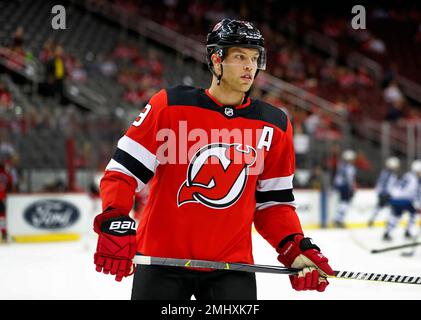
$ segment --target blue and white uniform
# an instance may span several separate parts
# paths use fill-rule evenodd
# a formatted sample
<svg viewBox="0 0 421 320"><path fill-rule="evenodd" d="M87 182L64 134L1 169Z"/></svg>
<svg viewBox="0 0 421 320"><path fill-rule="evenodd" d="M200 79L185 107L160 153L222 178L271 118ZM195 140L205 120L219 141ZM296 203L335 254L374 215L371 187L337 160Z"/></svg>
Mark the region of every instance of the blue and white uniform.
<svg viewBox="0 0 421 320"><path fill-rule="evenodd" d="M353 162L344 160L339 162L334 179L334 186L339 196L339 204L337 213L334 222L337 227L344 227L344 221L347 210L355 192L356 180L356 168Z"/></svg>
<svg viewBox="0 0 421 320"><path fill-rule="evenodd" d="M399 158L393 156L386 159L385 164L385 168L381 172L376 184L375 188L378 198L377 204L375 209L373 213L368 222L368 226L370 227L373 225L377 215L385 206L389 205L390 197L390 188L394 185L398 178L398 174L400 167L400 162Z"/></svg>
<svg viewBox="0 0 421 320"><path fill-rule="evenodd" d="M390 203L392 211L392 214L389 220L384 238L390 238L390 234L394 228L395 228L404 212L409 212L410 215L406 233L409 237L410 231L415 223L417 210L420 208L421 198L421 179L415 172L411 171L403 175L401 178L396 180L390 187Z"/></svg>
<svg viewBox="0 0 421 320"><path fill-rule="evenodd" d="M379 212L385 207L389 205L390 199L390 193L391 187L395 184L398 179L398 176L395 170L383 169L381 172L376 184L375 188L378 198L377 204L375 209L373 213L368 222L368 226L372 226Z"/></svg>
<svg viewBox="0 0 421 320"><path fill-rule="evenodd" d="M375 189L376 192L379 197L379 206L382 207L387 204L388 200L390 197L390 193L391 187L395 184L398 179L398 175L394 171L387 169L383 169L381 172L376 184ZM381 197L386 198L388 198L386 202L385 199L381 199Z"/></svg>
<svg viewBox="0 0 421 320"><path fill-rule="evenodd" d="M355 191L355 185L356 169L354 165L350 163L345 161L341 161L338 165L334 179L334 185L336 189L339 193L341 201L345 201L349 202L352 198Z"/></svg>

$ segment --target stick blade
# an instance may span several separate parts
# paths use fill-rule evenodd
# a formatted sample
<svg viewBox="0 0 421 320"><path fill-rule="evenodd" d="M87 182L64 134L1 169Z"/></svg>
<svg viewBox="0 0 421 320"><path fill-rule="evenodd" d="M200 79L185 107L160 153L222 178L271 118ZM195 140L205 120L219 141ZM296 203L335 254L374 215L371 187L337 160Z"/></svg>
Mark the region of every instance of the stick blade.
<svg viewBox="0 0 421 320"><path fill-rule="evenodd" d="M412 251L408 251L410 252L402 252L401 255L403 257L412 257L414 256L414 252Z"/></svg>

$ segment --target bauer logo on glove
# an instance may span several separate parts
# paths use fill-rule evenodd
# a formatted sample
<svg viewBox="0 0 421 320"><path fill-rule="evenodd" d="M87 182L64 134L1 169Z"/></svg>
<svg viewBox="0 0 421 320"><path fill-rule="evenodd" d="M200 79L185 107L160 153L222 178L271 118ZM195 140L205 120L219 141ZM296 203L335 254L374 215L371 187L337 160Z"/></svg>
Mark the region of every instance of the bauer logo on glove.
<svg viewBox="0 0 421 320"><path fill-rule="evenodd" d="M136 230L135 221L134 221L128 217L127 216L127 220L123 220L123 222L121 217L119 220L110 220L103 222L102 226L101 227L103 232L114 233L118 233L114 235L123 234L129 234L129 232L131 232L130 234L136 234Z"/></svg>

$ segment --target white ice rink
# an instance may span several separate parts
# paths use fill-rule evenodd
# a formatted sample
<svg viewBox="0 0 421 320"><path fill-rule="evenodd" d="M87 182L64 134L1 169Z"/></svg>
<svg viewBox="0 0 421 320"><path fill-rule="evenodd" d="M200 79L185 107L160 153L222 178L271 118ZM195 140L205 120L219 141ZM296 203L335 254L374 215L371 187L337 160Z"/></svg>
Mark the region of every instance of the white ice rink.
<svg viewBox="0 0 421 320"><path fill-rule="evenodd" d="M118 284L112 276L96 273L93 262L93 252L96 241L93 234L77 242L68 242L21 244L16 243L0 245L0 300L14 299L21 300L33 299L38 300L50 299L69 300L112 300L129 299L132 278L127 278ZM331 265L335 270L357 271L403 275L421 276L421 248L418 248L413 257L404 257L400 255L406 249L387 252L379 254L370 254L370 249L405 243L400 229L396 229L394 242L385 244L380 240L383 229L376 229L316 230L306 230L306 235L312 237L315 243L321 247L325 255L330 259ZM402 300L421 300L421 285L384 283L354 280L331 279L330 284L324 293L312 292L296 292L290 286L288 276L257 273L258 298L268 300L317 300L321 299L336 300ZM279 264L276 259L276 252L256 233L254 239L254 257L257 264Z"/></svg>

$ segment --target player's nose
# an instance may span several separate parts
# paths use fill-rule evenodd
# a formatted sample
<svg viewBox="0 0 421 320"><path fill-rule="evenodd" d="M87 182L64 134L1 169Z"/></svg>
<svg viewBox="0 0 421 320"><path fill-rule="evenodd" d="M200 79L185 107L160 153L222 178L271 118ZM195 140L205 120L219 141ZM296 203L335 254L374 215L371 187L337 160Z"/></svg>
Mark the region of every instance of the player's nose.
<svg viewBox="0 0 421 320"><path fill-rule="evenodd" d="M244 65L244 69L247 70L253 70L253 65L249 63L248 63Z"/></svg>

